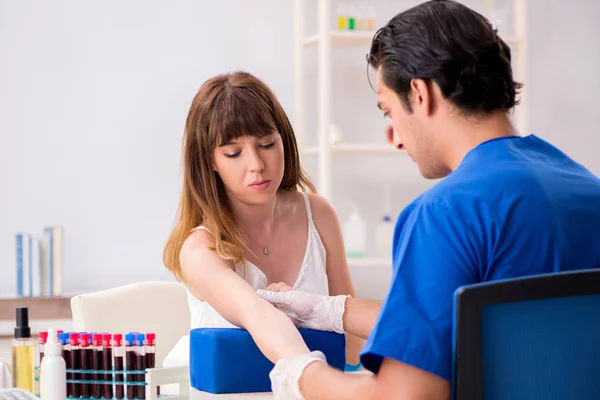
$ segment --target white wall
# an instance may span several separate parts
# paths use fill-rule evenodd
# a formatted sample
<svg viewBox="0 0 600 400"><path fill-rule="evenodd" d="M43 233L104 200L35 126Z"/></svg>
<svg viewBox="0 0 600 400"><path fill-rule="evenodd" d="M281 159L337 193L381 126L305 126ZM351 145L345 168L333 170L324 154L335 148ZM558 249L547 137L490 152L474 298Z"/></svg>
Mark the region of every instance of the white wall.
<svg viewBox="0 0 600 400"><path fill-rule="evenodd" d="M39 1L17 2L1 0L0 5L0 181L2 192L0 199L0 294L14 292L14 233L18 231L39 232L44 224L64 224L66 232L65 291L93 290L136 280L153 279L169 276L161 262L161 251L173 221L178 200L180 149L182 132L189 104L202 82L214 74L236 69L246 69L267 80L286 108L291 109L292 30L290 5L280 0L254 0L250 8L247 1L179 1L166 3L154 1Z"/></svg>
<svg viewBox="0 0 600 400"><path fill-rule="evenodd" d="M64 290L70 293L100 289L138 280L170 278L161 261L161 249L172 225L178 200L181 135L189 103L202 82L212 75L235 69L246 69L265 79L278 95L287 112L292 113L292 1L273 0L176 1L167 3L155 1L0 1L0 245L0 296L14 293L14 233L18 231L40 231L45 224L64 224L67 236ZM600 89L600 27L597 23L600 4L593 0L579 0L575 9L570 2L529 0L529 74L527 82L530 130L558 145L600 176L600 119L598 96ZM392 211L396 213L431 182L416 179L416 167L397 158L392 161L347 159L336 162L336 201L343 219L345 212L339 201L355 198L370 225L380 217L382 180L394 181ZM383 124L365 80L364 52L340 51L334 88L340 94L333 109L348 135L363 142L380 137ZM409 2L381 0L384 11L377 16L380 25Z"/></svg>
<svg viewBox="0 0 600 400"><path fill-rule="evenodd" d="M600 27L597 18L600 14L600 3L596 0L578 0L574 2L539 0L529 0L530 5L529 18L529 77L527 84L530 95L529 102L530 117L529 124L531 130L558 146L596 174L600 175Z"/></svg>

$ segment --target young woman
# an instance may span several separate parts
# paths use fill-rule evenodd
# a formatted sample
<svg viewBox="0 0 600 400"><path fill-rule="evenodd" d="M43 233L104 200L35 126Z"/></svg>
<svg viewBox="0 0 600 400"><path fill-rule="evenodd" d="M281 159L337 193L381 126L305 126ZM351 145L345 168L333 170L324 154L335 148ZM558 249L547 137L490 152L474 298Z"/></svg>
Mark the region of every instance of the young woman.
<svg viewBox="0 0 600 400"><path fill-rule="evenodd" d="M257 295L256 290L282 283L297 289L326 295L355 294L347 266L341 232L335 212L327 200L315 194L314 186L301 168L294 132L284 111L274 95L264 82L245 72L235 72L214 77L204 83L194 98L186 122L183 147L183 184L177 222L164 249L164 264L187 287L192 329L202 327L239 327L247 329L264 355L274 363L283 357L305 352L306 346L293 323L287 316ZM164 365L187 364L189 357L189 337L183 337L165 360ZM357 364L361 341L354 337L347 337L347 363ZM283 341L281 337L294 338Z"/></svg>

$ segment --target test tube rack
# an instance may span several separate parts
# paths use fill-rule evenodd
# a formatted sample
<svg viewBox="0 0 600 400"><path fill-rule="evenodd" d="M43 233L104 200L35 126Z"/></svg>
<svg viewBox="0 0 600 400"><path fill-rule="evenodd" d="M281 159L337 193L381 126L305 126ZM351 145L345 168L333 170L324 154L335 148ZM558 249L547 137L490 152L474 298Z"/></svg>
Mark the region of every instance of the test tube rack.
<svg viewBox="0 0 600 400"><path fill-rule="evenodd" d="M120 399L114 396L114 389L112 399L116 400L155 400L159 399L176 400L189 400L189 368L186 366L170 366L168 367L162 367L150 368L143 370L98 370L66 369L67 374L108 375L113 377L117 374L121 374L126 378L122 381L118 381L114 379L108 380L95 380L71 379L67 378L67 384L108 385L124 386L124 397ZM145 386L145 397L127 396L127 387L138 387ZM164 393L163 386L177 384L179 389L177 394ZM145 379L141 382L131 379L132 376L143 374ZM39 384L40 367L36 365L35 370L36 374L35 381ZM81 397L69 397L65 400L82 399L88 400L88 398ZM89 400L107 399L103 397L89 397ZM161 385L161 394L157 395L157 388Z"/></svg>

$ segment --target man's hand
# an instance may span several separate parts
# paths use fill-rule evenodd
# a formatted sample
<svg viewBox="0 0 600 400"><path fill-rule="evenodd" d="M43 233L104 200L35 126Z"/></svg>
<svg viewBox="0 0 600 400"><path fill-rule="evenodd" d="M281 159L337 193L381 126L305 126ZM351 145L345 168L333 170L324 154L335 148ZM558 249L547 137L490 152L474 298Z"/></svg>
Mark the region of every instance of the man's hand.
<svg viewBox="0 0 600 400"><path fill-rule="evenodd" d="M343 317L346 300L349 296L344 295L336 296L325 296L314 293L304 292L295 290L284 292L274 292L266 290L258 290L258 294L281 310L293 320L298 327L326 331L331 331L342 334L344 333L343 324Z"/></svg>
<svg viewBox="0 0 600 400"><path fill-rule="evenodd" d="M275 365L269 376L271 381L273 394L275 400L304 400L299 388L299 381L305 368L311 363L317 361L326 363L326 359L323 353L319 351L314 351L310 353L306 353L291 357L281 359Z"/></svg>

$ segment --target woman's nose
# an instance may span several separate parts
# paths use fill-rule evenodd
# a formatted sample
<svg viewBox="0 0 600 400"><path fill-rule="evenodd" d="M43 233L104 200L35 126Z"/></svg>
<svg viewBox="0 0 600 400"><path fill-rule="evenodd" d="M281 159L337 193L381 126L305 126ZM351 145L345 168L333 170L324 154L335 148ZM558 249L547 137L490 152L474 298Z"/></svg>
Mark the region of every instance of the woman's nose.
<svg viewBox="0 0 600 400"><path fill-rule="evenodd" d="M248 154L249 154L249 170L252 172L259 172L263 170L264 168L264 163L259 153L256 149L251 149Z"/></svg>

